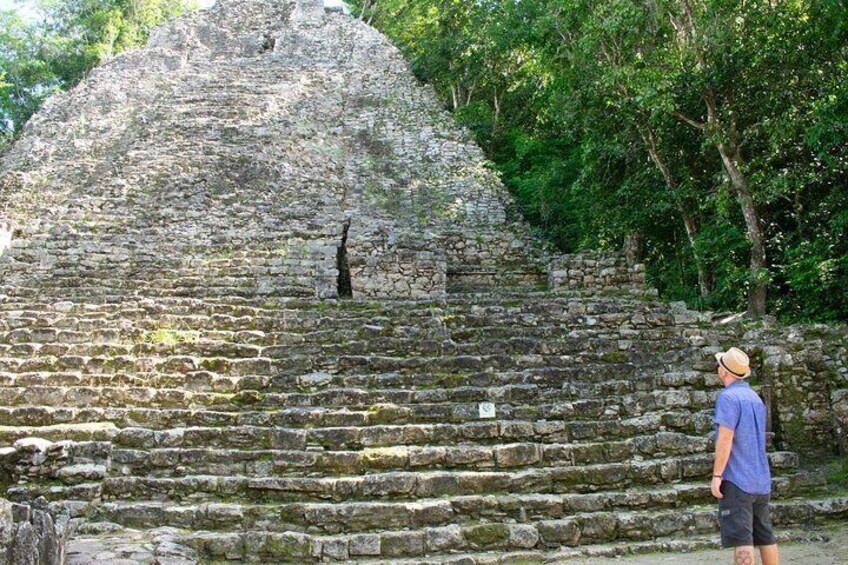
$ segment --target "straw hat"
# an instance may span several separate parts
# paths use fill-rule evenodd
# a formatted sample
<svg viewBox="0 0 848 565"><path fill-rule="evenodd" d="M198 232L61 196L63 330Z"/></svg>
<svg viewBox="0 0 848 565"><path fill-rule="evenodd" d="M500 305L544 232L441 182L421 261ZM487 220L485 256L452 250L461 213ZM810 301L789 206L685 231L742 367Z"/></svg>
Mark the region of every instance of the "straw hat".
<svg viewBox="0 0 848 565"><path fill-rule="evenodd" d="M721 366L735 377L739 379L747 378L751 373L749 358L743 351L735 347L731 347L728 351L715 354L716 360Z"/></svg>

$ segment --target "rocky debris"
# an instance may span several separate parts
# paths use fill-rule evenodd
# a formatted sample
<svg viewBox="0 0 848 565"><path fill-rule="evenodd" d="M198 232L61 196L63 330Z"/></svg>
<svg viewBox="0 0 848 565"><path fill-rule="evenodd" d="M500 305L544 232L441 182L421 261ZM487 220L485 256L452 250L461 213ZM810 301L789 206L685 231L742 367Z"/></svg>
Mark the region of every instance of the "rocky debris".
<svg viewBox="0 0 848 565"><path fill-rule="evenodd" d="M65 527L55 522L48 508L47 501L40 497L31 504L14 504L4 499L0 499L0 565L64 565L65 547Z"/></svg>
<svg viewBox="0 0 848 565"><path fill-rule="evenodd" d="M66 484L76 484L104 479L110 465L111 443L107 442L63 440L56 442L36 437L25 437L15 441L11 447L3 448L0 452L0 472L7 477L7 482L56 479Z"/></svg>
<svg viewBox="0 0 848 565"><path fill-rule="evenodd" d="M90 523L85 525L76 537L68 544L66 565L89 565L93 563L108 565L196 565L200 562L197 553L191 548L174 541L177 534L173 528L160 528L144 531L128 530L114 524ZM100 534L92 538L89 534Z"/></svg>

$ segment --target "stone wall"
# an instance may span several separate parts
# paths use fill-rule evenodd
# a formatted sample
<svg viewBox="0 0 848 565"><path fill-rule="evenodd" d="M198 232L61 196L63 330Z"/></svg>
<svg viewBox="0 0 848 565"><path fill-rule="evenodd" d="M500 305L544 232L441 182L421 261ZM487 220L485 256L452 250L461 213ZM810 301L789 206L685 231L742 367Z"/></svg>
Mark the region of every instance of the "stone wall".
<svg viewBox="0 0 848 565"><path fill-rule="evenodd" d="M40 498L32 504L14 504L4 499L0 499L0 565L63 565L65 556L65 538L64 527L56 523L48 508L46 499Z"/></svg>
<svg viewBox="0 0 848 565"><path fill-rule="evenodd" d="M797 451L809 457L826 457L838 452L848 456L848 362L848 329L844 326L806 325L782 326L769 318L756 322L741 317L688 311L683 303L676 303L671 306L675 321L687 337L692 350L682 350L680 355L694 354L693 369L710 373L715 371L714 353L736 345L748 353L752 364L752 374L749 381L770 407L770 421L777 448Z"/></svg>
<svg viewBox="0 0 848 565"><path fill-rule="evenodd" d="M424 298L440 296L445 293L447 265L442 245L434 244L436 237L431 231L419 234L402 233L391 227L380 228L352 224L348 234L347 256L349 265L353 298Z"/></svg>
<svg viewBox="0 0 848 565"><path fill-rule="evenodd" d="M581 290L645 289L645 270L642 264L629 265L624 254L606 254L594 252L560 255L551 260L548 266L548 283L550 289Z"/></svg>
<svg viewBox="0 0 848 565"><path fill-rule="evenodd" d="M689 310L683 302L671 303L669 312L684 341L679 349L665 352L664 359L670 368L676 366L690 367L693 375L704 375L699 380L718 391L714 354L736 345L751 357L752 375L748 381L768 405L774 444L778 449L791 450L813 458L831 456L836 453L848 454L848 329L844 326L808 325L784 326L769 317L759 321L753 321L742 316Z"/></svg>
<svg viewBox="0 0 848 565"><path fill-rule="evenodd" d="M832 454L839 446L846 453L846 398L846 366L845 362L846 328L821 326L792 326L770 328L764 331L750 330L742 338L758 361L763 383L772 387L773 423L779 442L812 456Z"/></svg>

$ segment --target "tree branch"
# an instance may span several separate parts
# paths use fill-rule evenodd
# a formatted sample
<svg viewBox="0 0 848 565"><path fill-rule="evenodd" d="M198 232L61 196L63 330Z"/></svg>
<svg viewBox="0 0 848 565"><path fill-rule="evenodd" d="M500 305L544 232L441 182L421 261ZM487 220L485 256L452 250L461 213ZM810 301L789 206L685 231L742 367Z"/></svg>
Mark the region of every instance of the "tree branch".
<svg viewBox="0 0 848 565"><path fill-rule="evenodd" d="M671 115L687 123L693 127L700 130L704 130L706 126L703 122L700 122L689 117L677 111L672 111Z"/></svg>

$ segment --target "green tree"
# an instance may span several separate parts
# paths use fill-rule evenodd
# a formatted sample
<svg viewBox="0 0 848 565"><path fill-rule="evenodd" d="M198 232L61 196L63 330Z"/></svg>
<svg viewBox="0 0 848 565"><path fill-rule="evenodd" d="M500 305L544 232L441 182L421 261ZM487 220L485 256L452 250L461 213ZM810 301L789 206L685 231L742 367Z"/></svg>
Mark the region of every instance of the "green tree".
<svg viewBox="0 0 848 565"><path fill-rule="evenodd" d="M154 26L198 8L195 0L43 0L39 5L44 17L37 23L25 24L12 12L0 13L0 70L3 80L0 86L0 102L3 115L4 132L7 142L19 131L45 98L57 90L70 88L80 81L90 70L124 50L144 44Z"/></svg>
<svg viewBox="0 0 848 565"><path fill-rule="evenodd" d="M47 41L44 48L50 52L53 70L66 85L74 85L89 71L111 57L127 49L145 44L151 30L159 24L197 9L196 0L40 0L40 6L45 15L45 20L42 25Z"/></svg>
<svg viewBox="0 0 848 565"><path fill-rule="evenodd" d="M13 12L0 12L0 104L3 114L3 138L8 141L15 133L38 108L44 99L62 86L49 62L44 59L40 47L43 43L43 37L36 27L27 25Z"/></svg>

